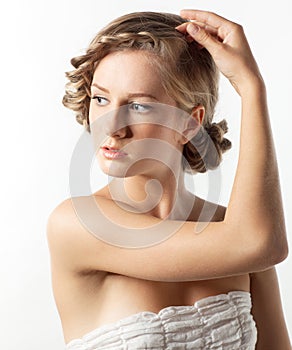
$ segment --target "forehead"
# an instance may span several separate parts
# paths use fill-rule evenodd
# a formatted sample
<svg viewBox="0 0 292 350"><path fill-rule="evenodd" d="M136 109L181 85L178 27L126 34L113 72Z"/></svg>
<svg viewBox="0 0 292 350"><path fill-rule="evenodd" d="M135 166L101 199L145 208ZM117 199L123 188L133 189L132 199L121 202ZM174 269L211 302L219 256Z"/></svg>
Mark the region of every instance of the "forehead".
<svg viewBox="0 0 292 350"><path fill-rule="evenodd" d="M126 83L131 84L151 87L157 87L157 85L161 85L161 81L155 63L156 58L148 52L141 50L142 51L132 50L121 51L113 52L104 57L98 64L94 72L93 81L97 81L101 84L104 83L110 84L121 83L125 84Z"/></svg>

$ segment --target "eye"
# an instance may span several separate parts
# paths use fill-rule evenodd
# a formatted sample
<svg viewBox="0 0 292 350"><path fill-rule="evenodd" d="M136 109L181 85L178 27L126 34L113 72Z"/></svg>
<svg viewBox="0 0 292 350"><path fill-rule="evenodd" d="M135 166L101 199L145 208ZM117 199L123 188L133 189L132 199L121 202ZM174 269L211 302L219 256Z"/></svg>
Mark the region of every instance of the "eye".
<svg viewBox="0 0 292 350"><path fill-rule="evenodd" d="M145 113L149 111L152 107L148 105L144 104L134 103L133 102L130 106L131 109L136 112L141 113Z"/></svg>
<svg viewBox="0 0 292 350"><path fill-rule="evenodd" d="M99 96L94 96L93 95L92 100L96 100L96 103L99 105L103 106L108 104L109 102L106 98Z"/></svg>

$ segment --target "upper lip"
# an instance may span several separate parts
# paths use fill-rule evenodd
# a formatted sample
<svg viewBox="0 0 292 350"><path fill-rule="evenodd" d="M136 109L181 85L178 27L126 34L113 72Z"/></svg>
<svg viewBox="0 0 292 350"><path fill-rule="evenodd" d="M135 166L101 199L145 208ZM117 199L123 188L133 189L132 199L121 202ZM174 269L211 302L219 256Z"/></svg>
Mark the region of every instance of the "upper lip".
<svg viewBox="0 0 292 350"><path fill-rule="evenodd" d="M113 147L106 145L102 146L102 148L104 148L112 150L119 150L119 148L117 147Z"/></svg>
<svg viewBox="0 0 292 350"><path fill-rule="evenodd" d="M102 145L102 149L116 150L120 150L121 149L117 147L107 146L109 145L104 145L103 147Z"/></svg>

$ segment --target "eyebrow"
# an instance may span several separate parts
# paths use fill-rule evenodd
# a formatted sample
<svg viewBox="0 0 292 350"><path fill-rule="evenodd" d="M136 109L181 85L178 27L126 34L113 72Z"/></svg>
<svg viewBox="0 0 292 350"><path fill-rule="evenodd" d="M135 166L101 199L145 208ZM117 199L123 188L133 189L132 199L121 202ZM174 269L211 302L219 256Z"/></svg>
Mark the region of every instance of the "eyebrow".
<svg viewBox="0 0 292 350"><path fill-rule="evenodd" d="M130 93L129 92L128 97L148 97L157 101L159 100L154 96L150 94L146 93L142 93L144 92L140 93ZM107 89L103 87L98 85L97 83L94 83L90 86L93 86L107 93L109 93L111 92Z"/></svg>

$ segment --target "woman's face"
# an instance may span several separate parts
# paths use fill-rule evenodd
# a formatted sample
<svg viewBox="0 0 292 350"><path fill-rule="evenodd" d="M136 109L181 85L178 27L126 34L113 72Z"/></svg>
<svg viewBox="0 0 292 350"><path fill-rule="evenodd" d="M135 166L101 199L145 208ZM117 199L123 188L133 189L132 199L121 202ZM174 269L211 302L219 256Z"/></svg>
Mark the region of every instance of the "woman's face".
<svg viewBox="0 0 292 350"><path fill-rule="evenodd" d="M101 60L94 73L91 88L91 98L89 114L89 119L92 135L99 140L96 152L101 169L107 174L117 177L131 176L139 174L157 175L160 171L164 174L171 167L180 164L183 146L181 133L177 131L182 123L182 118L175 107L177 102L167 95L161 83L160 77L150 62L152 56L142 51L128 51L113 52ZM103 148L105 146L111 147L121 151L110 151Z"/></svg>

